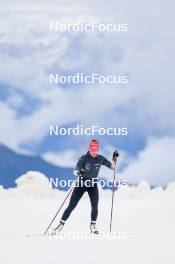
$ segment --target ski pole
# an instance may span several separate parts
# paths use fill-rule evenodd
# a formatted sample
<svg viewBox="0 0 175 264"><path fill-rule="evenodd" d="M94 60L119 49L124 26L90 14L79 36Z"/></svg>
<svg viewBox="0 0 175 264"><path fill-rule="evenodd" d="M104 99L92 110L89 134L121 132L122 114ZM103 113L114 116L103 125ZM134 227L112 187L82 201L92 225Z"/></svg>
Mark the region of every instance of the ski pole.
<svg viewBox="0 0 175 264"><path fill-rule="evenodd" d="M114 172L113 180L112 191L112 199L111 210L110 225L110 233L112 229L112 222L113 216L113 212L114 198L114 187L116 175L116 165L115 163Z"/></svg>
<svg viewBox="0 0 175 264"><path fill-rule="evenodd" d="M74 187L73 185L70 189L70 190L62 203L57 212L53 218L51 222L44 233L44 235L46 235L50 227L54 221L61 209L65 203L72 191Z"/></svg>

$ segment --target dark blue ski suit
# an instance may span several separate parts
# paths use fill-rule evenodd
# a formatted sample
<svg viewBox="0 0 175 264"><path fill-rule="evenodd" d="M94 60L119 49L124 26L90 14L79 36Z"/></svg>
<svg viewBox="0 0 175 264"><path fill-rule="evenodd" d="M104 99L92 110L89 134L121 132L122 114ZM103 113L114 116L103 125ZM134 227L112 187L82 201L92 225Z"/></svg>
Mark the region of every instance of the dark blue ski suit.
<svg viewBox="0 0 175 264"><path fill-rule="evenodd" d="M80 185L82 186L75 187L72 193L69 204L65 211L64 211L61 221L66 221L70 215L73 210L76 206L83 195L87 190L90 199L91 205L91 222L95 222L97 218L98 214L98 203L99 197L98 186L96 182L95 184L88 186L88 188L86 184ZM99 172L101 165L103 165L111 169L112 169L112 163L106 159L106 158L101 155L97 155L95 158L91 156L89 152L86 153L88 154L83 155L79 160L75 168L75 171L79 171L83 169L84 173L79 179L83 180L84 184L88 179L88 181L98 177Z"/></svg>

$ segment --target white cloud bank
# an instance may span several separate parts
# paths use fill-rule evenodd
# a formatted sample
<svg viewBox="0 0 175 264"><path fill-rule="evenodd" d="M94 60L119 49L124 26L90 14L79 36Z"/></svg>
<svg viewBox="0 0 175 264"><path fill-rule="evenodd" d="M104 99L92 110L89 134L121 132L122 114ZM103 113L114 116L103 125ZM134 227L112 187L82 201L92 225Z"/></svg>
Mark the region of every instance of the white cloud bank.
<svg viewBox="0 0 175 264"><path fill-rule="evenodd" d="M159 138L159 139L155 138L149 140L147 145L144 150L139 152L137 159L131 162L126 168L119 176L125 179L129 182L134 183L138 182L141 180L145 180L152 184L152 185L156 185L160 183L165 186L169 181L173 181L175 178L175 165L174 167L175 161L174 157L175 149L175 138L169 137Z"/></svg>
<svg viewBox="0 0 175 264"><path fill-rule="evenodd" d="M42 157L47 161L58 166L66 167L70 167L71 168L75 167L75 165L79 157L79 152L75 151L70 149L71 150L67 150L60 152L46 152Z"/></svg>
<svg viewBox="0 0 175 264"><path fill-rule="evenodd" d="M0 185L0 200L14 198L20 198L18 199L25 198L54 198L59 199L58 198L65 199L65 192L59 191L61 190L53 189L51 184L48 178L43 174L39 172L35 171L29 171L25 174L20 176L16 181L17 187L8 189L4 189ZM118 189L117 195L122 198L130 198L128 199L136 198L140 198L146 195L153 194L158 195L164 191L161 187L155 188L151 191L149 184L145 181L141 181L138 185L132 187L126 186L120 186L119 191ZM175 194L175 182L170 182L166 188L166 192L171 194ZM104 191L99 186L100 195L105 195L111 198L111 191L108 190Z"/></svg>

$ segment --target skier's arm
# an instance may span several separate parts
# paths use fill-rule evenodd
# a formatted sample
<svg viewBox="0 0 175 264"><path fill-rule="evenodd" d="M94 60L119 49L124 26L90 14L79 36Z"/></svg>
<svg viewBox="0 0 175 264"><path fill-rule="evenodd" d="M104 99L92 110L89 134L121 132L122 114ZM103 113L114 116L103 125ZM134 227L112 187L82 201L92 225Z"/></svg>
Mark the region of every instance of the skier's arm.
<svg viewBox="0 0 175 264"><path fill-rule="evenodd" d="M102 165L103 165L109 168L109 169L113 169L113 164L108 160L104 157L103 158Z"/></svg>
<svg viewBox="0 0 175 264"><path fill-rule="evenodd" d="M117 159L119 156L119 155L118 151L114 151L112 158L112 163L109 161L104 157L103 158L102 164L109 168L114 170L115 168L115 164L116 166Z"/></svg>

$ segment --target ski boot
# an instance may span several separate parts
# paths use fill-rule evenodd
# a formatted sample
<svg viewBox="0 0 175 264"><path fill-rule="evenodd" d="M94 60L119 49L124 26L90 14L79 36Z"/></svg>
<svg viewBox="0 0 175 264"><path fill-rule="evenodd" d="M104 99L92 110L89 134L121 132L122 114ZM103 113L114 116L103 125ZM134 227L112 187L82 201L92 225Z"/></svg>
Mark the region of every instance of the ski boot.
<svg viewBox="0 0 175 264"><path fill-rule="evenodd" d="M99 232L96 226L96 222L91 222L90 225L90 230L92 234L99 234Z"/></svg>
<svg viewBox="0 0 175 264"><path fill-rule="evenodd" d="M60 233L64 226L65 221L61 220L59 224L56 228L52 230L52 235L56 235Z"/></svg>

